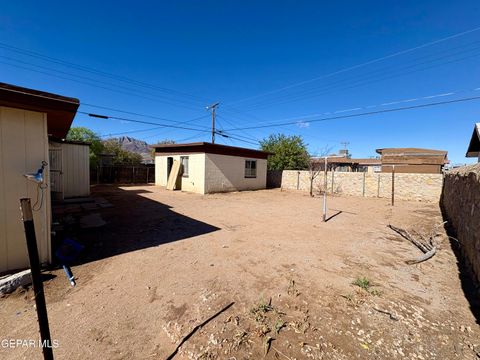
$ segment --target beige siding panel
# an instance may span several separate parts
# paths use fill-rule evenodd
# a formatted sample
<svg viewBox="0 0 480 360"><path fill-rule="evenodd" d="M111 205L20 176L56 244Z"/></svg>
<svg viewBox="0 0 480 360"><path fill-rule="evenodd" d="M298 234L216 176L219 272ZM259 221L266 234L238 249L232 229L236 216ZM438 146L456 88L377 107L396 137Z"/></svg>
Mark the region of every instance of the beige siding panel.
<svg viewBox="0 0 480 360"><path fill-rule="evenodd" d="M83 145L63 143L62 146L62 154L63 162L62 166L63 170L62 180L63 182L64 198L74 197L89 196L90 194L90 184L89 161L89 147Z"/></svg>
<svg viewBox="0 0 480 360"><path fill-rule="evenodd" d="M241 157L215 154L206 154L205 177L205 193L262 189L266 188L267 163L267 159L253 159ZM256 178L245 178L245 160L257 160L257 174Z"/></svg>
<svg viewBox="0 0 480 360"><path fill-rule="evenodd" d="M5 191L5 184L6 178L5 173L6 169L5 162L6 148L4 138L4 134L5 134L3 117L4 108L0 106L0 272L6 270L8 254L7 234L7 230L6 226L7 222L6 196Z"/></svg>
<svg viewBox="0 0 480 360"><path fill-rule="evenodd" d="M50 261L50 234L49 230L50 218L50 198L48 189L40 190L36 184L26 179L22 174L35 172L43 160L48 161L48 148L46 114L5 107L0 107L0 169L1 173L0 188L0 247L2 254L0 258L0 272L20 268L28 267L28 259L22 221L20 216L19 203L20 198L27 197L32 198L32 205L38 201L37 206L42 205L34 214L34 218L40 261L45 263ZM48 170L44 174L47 185L49 183Z"/></svg>

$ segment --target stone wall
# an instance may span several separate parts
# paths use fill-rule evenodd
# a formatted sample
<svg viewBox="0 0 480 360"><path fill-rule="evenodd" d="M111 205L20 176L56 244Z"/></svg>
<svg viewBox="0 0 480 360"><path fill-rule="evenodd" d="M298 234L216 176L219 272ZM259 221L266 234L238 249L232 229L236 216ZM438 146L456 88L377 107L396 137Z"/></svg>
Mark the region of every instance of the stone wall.
<svg viewBox="0 0 480 360"><path fill-rule="evenodd" d="M442 207L446 218L455 231L456 238L459 240L464 257L472 269L477 281L480 283L480 164L467 166L452 170L446 173L444 187L442 197Z"/></svg>
<svg viewBox="0 0 480 360"><path fill-rule="evenodd" d="M392 192L392 174L386 173L341 172L328 172L327 177L327 189L328 193L372 197L391 198ZM443 178L443 174L415 174L397 173L395 176L395 199L439 202L442 190ZM310 188L309 171L285 170L282 175L282 182L281 187L284 189L295 189L309 191ZM321 193L324 189L324 173L322 172L315 178L313 186L314 193Z"/></svg>

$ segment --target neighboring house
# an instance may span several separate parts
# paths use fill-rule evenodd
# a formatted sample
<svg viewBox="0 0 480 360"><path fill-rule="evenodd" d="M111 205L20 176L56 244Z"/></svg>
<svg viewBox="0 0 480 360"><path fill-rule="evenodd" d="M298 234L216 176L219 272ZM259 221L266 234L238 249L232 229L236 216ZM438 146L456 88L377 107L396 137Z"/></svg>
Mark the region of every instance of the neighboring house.
<svg viewBox="0 0 480 360"><path fill-rule="evenodd" d="M66 198L90 196L90 170L89 143L77 141L69 141L62 139L56 139L50 138L49 145L49 159L50 181L50 189L53 200L62 200Z"/></svg>
<svg viewBox="0 0 480 360"><path fill-rule="evenodd" d="M477 157L478 159L479 164L480 162L480 123L476 123L473 132L468 149L466 155L466 157Z"/></svg>
<svg viewBox="0 0 480 360"><path fill-rule="evenodd" d="M381 171L381 160L373 158L351 158L339 156L327 156L327 163L329 171L345 172L365 172L372 173ZM324 171L324 158L319 157L317 158L311 158L318 163L318 169Z"/></svg>
<svg viewBox="0 0 480 360"><path fill-rule="evenodd" d="M181 165L180 174L176 183L176 189L203 194L209 193L261 189L266 188L267 160L270 153L262 151L203 142L198 143L176 144L160 144L151 146L155 149L155 177L156 185L166 186L174 161L179 161Z"/></svg>
<svg viewBox="0 0 480 360"><path fill-rule="evenodd" d="M441 173L445 165L449 163L447 156L447 151L439 150L416 148L385 148L383 149L377 149L376 152L381 155L382 172L392 172L392 168L395 167L395 172L402 173Z"/></svg>
<svg viewBox="0 0 480 360"><path fill-rule="evenodd" d="M21 87L0 83L0 175L0 233L0 273L25 268L29 266L24 230L19 207L21 198L30 198L34 206L33 213L40 263L51 263L51 240L50 235L51 213L51 199L48 187L50 183L49 166L45 167L43 183L39 184L27 179L24 174L34 173L41 167L42 161L49 162L49 136L65 139L79 105L79 100Z"/></svg>

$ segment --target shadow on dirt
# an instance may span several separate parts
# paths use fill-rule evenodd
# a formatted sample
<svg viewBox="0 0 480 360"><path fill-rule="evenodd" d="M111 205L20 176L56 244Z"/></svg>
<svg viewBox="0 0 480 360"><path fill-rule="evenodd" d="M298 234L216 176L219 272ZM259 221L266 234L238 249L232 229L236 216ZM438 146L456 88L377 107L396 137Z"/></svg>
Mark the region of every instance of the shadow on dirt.
<svg viewBox="0 0 480 360"><path fill-rule="evenodd" d="M70 261L71 266L90 262L129 252L157 246L198 236L219 230L219 228L173 211L170 206L157 201L151 200L141 195L150 193L145 190L129 189L129 186L102 185L93 188L92 197L101 197L107 200L113 206L92 211L101 214L101 220L104 225L90 228L82 227L79 218L86 215L85 213L71 214L60 216L53 220L62 223L62 219L71 218L76 220L65 221L56 235L56 249L64 239L73 239L82 249L74 260Z"/></svg>
<svg viewBox="0 0 480 360"><path fill-rule="evenodd" d="M479 285L475 281L469 265L466 263L465 258L462 253L461 246L457 240L456 232L447 222L444 227L447 234L450 238L450 245L456 257L456 262L458 270L458 274L464 294L469 303L470 310L475 317L477 324L480 324L480 297L479 299L480 290ZM444 219L447 220L446 215L442 208L442 214Z"/></svg>

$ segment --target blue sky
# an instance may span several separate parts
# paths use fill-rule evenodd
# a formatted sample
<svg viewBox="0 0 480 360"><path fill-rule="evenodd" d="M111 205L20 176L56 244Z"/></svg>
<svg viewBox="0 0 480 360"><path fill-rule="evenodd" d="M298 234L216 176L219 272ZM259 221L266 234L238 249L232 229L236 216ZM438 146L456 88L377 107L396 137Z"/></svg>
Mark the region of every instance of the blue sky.
<svg viewBox="0 0 480 360"><path fill-rule="evenodd" d="M91 104L152 116L145 117L81 105L82 111L168 124L200 118L182 125L199 131L173 129L110 119L95 119L83 114L77 114L74 125L88 127L103 135L142 130L148 131L126 134L152 143L167 138L179 141L209 141L210 117L204 106L220 100L218 126L226 133L249 142L217 137L217 142L239 146L256 147L250 143L276 132L303 135L313 154L326 146L338 150L346 140L354 157L374 156L376 147L428 147L448 150L453 163L473 162L464 157L474 122L480 121L480 101L463 102L450 105L315 123L307 120L343 114L348 114L480 95L480 31L475 31L331 76L325 75L480 27L480 3L476 1L361 1L197 1L130 2L114 1L94 2L20 1L3 2L0 17L0 81L76 97L84 104ZM231 129L273 123L284 118L299 123L287 126L239 131ZM87 67L87 72L40 57L38 54ZM117 76L104 76L90 69ZM17 49L32 51L30 55Z"/></svg>

